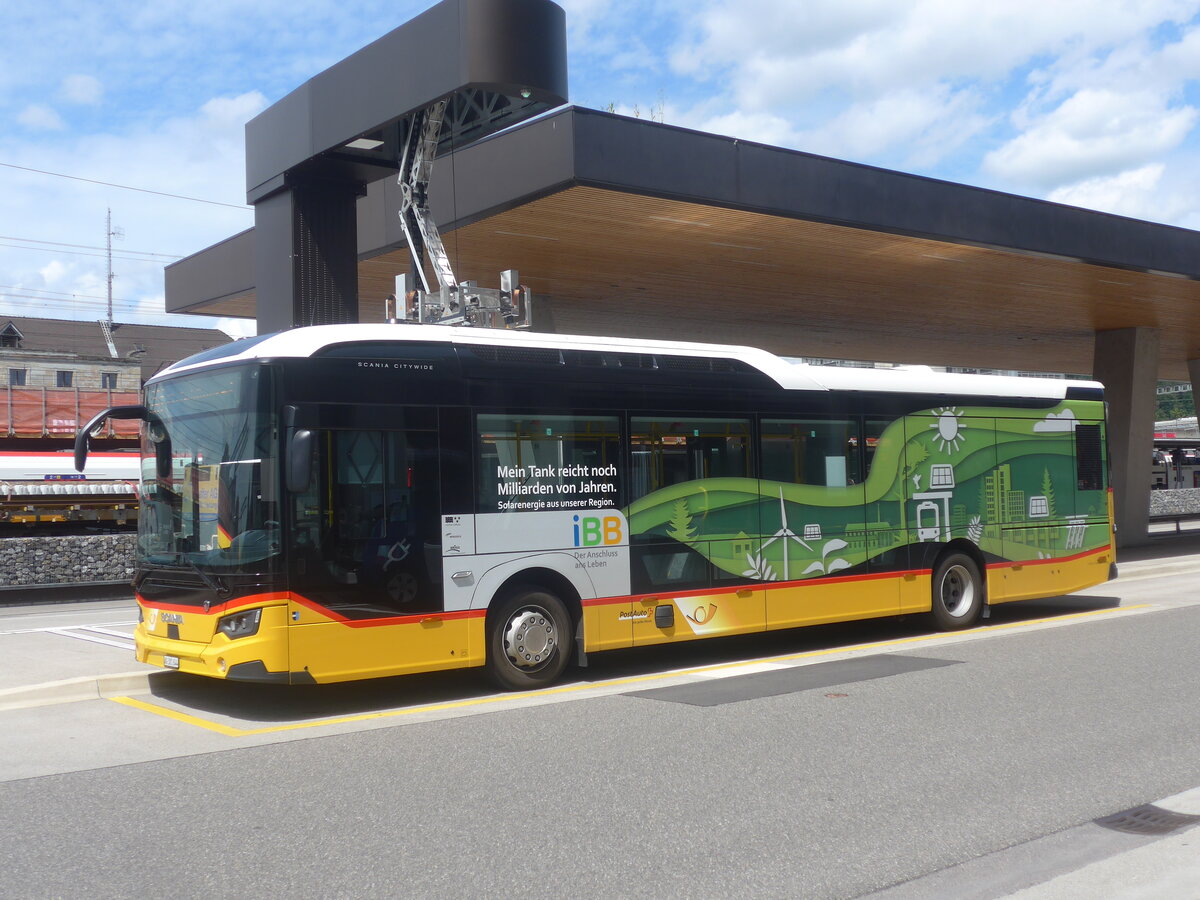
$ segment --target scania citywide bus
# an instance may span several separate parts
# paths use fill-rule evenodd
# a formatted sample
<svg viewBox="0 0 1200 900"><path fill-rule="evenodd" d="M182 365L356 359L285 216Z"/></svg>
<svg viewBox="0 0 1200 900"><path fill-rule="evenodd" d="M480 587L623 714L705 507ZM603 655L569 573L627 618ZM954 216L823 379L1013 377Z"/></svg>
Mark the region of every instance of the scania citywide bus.
<svg viewBox="0 0 1200 900"><path fill-rule="evenodd" d="M214 677L256 682L322 683L483 665L501 686L519 690L553 683L571 661L597 651L901 614L926 613L943 630L972 626L990 604L1061 594L1104 582L1115 568L1102 387L1092 382L941 374L920 367L885 370L805 366L751 348L412 325L341 325L303 328L236 342L180 361L146 383L143 405L110 410L112 416L142 419L143 462L137 558L137 658L144 663Z"/></svg>

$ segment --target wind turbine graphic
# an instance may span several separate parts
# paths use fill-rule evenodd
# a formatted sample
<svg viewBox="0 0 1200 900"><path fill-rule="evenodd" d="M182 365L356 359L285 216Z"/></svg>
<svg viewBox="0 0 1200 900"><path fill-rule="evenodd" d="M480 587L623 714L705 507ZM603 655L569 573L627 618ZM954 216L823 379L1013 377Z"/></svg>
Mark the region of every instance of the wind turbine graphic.
<svg viewBox="0 0 1200 900"><path fill-rule="evenodd" d="M782 488L780 488L780 508L781 528L775 532L772 536L761 544L760 552L772 543L780 539L784 540L783 551L783 581L789 580L789 556L787 544L788 539L794 540L807 550L811 551L812 547L789 529L786 517Z"/></svg>

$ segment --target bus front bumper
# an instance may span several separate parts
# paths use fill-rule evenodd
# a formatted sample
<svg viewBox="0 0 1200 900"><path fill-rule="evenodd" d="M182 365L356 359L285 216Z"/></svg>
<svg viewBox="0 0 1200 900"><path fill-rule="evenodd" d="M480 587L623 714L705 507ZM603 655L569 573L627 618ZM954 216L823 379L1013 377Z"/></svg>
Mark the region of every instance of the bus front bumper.
<svg viewBox="0 0 1200 900"><path fill-rule="evenodd" d="M185 640L151 633L146 622L139 623L135 632L135 657L140 662L166 669L221 679L275 683L290 683L295 680L288 671L288 641L286 617L286 606L263 607L258 630L255 634L233 639L216 630L216 620L205 631L212 635L208 641Z"/></svg>

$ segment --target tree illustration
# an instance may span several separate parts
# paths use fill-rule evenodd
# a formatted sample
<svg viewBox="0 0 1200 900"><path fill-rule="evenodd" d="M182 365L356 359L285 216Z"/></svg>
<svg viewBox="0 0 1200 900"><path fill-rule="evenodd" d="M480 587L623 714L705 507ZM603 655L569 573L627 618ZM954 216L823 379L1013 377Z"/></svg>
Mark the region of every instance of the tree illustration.
<svg viewBox="0 0 1200 900"><path fill-rule="evenodd" d="M920 464L929 458L929 450L923 445L914 441L909 444L906 448L906 455L907 465L905 469L905 476L910 478Z"/></svg>
<svg viewBox="0 0 1200 900"><path fill-rule="evenodd" d="M914 487L911 478L921 464L929 458L929 450L918 441L914 439L905 445L904 451L900 458L900 464L897 476L882 496L881 500L904 500Z"/></svg>
<svg viewBox="0 0 1200 900"><path fill-rule="evenodd" d="M686 543L695 539L696 533L691 527L692 517L689 512L686 497L675 502L673 509L673 513L667 535L675 540Z"/></svg>
<svg viewBox="0 0 1200 900"><path fill-rule="evenodd" d="M1052 480L1048 468L1045 468L1042 482L1042 494L1047 498L1048 511L1048 515L1052 518L1056 516L1056 508Z"/></svg>
<svg viewBox="0 0 1200 900"><path fill-rule="evenodd" d="M912 477L923 462L929 459L929 448L915 440L911 440L905 445L904 454L905 465L900 469L901 475L889 493L896 496L887 499L903 499L914 487Z"/></svg>

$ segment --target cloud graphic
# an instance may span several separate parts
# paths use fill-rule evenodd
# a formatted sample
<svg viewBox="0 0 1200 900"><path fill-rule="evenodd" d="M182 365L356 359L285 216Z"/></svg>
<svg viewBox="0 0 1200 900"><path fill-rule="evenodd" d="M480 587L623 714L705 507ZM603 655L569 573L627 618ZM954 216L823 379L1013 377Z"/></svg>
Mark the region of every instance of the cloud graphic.
<svg viewBox="0 0 1200 900"><path fill-rule="evenodd" d="M1068 409L1059 414L1051 413L1043 420L1033 426L1034 433L1063 432L1073 431L1077 423L1073 410Z"/></svg>

